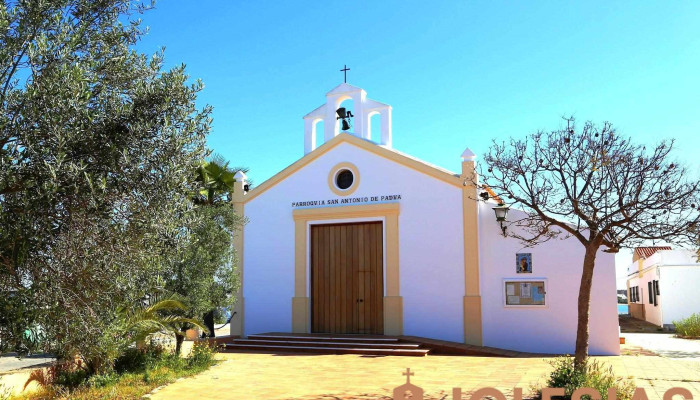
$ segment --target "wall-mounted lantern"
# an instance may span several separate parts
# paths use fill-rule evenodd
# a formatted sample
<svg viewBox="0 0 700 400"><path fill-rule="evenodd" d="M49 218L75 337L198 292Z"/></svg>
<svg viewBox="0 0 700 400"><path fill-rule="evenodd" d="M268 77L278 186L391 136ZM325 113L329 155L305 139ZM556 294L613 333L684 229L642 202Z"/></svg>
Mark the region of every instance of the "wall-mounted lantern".
<svg viewBox="0 0 700 400"><path fill-rule="evenodd" d="M506 231L506 227L505 223L507 219L509 208L505 203L500 203L497 207L493 207L496 217L496 219L500 226L504 237L507 237Z"/></svg>

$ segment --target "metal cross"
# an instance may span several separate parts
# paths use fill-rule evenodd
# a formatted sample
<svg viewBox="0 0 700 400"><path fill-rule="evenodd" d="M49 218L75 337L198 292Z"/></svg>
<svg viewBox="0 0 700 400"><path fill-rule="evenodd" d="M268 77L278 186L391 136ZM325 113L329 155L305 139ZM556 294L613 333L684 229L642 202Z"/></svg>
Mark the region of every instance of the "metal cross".
<svg viewBox="0 0 700 400"><path fill-rule="evenodd" d="M407 377L407 383L410 383L410 376L412 376L415 374L411 372L410 373L410 368L408 368L405 370L407 371L401 374Z"/></svg>
<svg viewBox="0 0 700 400"><path fill-rule="evenodd" d="M347 71L351 70L345 65L344 64L344 69L342 69L339 71L344 72L344 82L347 83Z"/></svg>

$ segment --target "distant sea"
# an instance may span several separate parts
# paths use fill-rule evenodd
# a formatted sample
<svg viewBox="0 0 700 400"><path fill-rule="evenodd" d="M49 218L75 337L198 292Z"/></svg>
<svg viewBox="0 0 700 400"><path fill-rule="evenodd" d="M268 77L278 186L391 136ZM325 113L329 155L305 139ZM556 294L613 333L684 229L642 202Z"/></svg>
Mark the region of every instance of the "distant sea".
<svg viewBox="0 0 700 400"><path fill-rule="evenodd" d="M629 306L626 304L618 304L618 314L628 314L629 312Z"/></svg>

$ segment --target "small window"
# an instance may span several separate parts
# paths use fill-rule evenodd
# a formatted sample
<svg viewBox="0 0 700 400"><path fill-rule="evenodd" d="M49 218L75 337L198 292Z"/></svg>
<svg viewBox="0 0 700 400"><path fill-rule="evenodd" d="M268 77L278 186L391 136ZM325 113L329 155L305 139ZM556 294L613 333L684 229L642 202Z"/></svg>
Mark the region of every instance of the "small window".
<svg viewBox="0 0 700 400"><path fill-rule="evenodd" d="M361 180L359 169L351 163L347 162L342 162L337 164L329 170L327 180L329 188L335 195L342 196L349 196L357 190Z"/></svg>
<svg viewBox="0 0 700 400"><path fill-rule="evenodd" d="M650 292L650 304L652 304L657 307L658 303L657 297L659 293L658 286L658 280L654 280L649 282L650 286L649 288Z"/></svg>
<svg viewBox="0 0 700 400"><path fill-rule="evenodd" d="M637 286L633 286L631 287L630 288L630 294L629 301L635 303L639 301L638 292L638 288Z"/></svg>
<svg viewBox="0 0 700 400"><path fill-rule="evenodd" d="M512 280L512 281L504 281L505 299L505 306L546 306L546 288L545 281Z"/></svg>
<svg viewBox="0 0 700 400"><path fill-rule="evenodd" d="M349 169L345 169L338 172L336 176L336 185L340 190L345 190L352 186L354 179L354 175Z"/></svg>

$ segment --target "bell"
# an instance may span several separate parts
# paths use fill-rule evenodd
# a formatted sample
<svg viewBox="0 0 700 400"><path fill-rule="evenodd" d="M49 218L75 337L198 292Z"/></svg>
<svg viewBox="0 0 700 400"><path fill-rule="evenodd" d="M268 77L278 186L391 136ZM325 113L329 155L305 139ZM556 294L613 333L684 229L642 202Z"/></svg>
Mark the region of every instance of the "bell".
<svg viewBox="0 0 700 400"><path fill-rule="evenodd" d="M351 128L350 124L348 120L349 118L353 117L353 115L351 111L347 111L345 107L341 107L336 110L337 116L338 114L337 120L342 120L342 126L341 130L343 131L347 131Z"/></svg>

